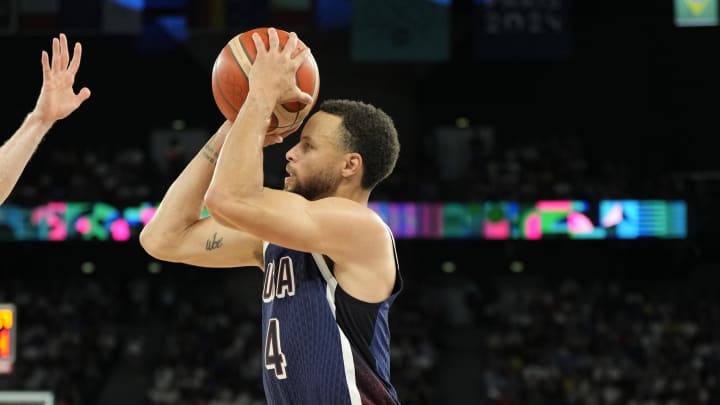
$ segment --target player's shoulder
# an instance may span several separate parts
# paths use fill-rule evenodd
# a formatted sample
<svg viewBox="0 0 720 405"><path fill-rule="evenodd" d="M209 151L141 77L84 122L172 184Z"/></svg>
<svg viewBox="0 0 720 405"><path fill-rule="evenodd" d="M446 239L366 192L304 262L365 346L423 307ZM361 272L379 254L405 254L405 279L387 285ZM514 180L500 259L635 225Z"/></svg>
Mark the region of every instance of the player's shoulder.
<svg viewBox="0 0 720 405"><path fill-rule="evenodd" d="M380 218L377 214L368 204L359 202L348 198L333 196L324 198L316 201L321 201L325 204L344 208L357 211L358 212L363 213L369 216Z"/></svg>
<svg viewBox="0 0 720 405"><path fill-rule="evenodd" d="M384 232L388 226L379 214L367 205L344 197L330 196L314 201L322 209L331 209L337 211L344 211L352 213L347 217L357 224L362 223L366 226L372 227Z"/></svg>
<svg viewBox="0 0 720 405"><path fill-rule="evenodd" d="M321 206L325 208L348 210L369 215L375 213L367 205L348 198L335 196L330 196L315 200L310 202L311 204Z"/></svg>

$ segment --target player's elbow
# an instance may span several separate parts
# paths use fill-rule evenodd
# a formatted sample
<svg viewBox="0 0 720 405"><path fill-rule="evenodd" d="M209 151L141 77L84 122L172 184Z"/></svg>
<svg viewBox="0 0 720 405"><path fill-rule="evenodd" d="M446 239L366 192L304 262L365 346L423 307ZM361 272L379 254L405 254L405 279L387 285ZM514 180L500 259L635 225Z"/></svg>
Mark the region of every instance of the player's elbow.
<svg viewBox="0 0 720 405"><path fill-rule="evenodd" d="M216 222L223 226L229 227L233 228L231 219L231 207L230 209L231 201L230 196L216 188L210 188L207 192L205 196L204 202L209 214L213 217Z"/></svg>
<svg viewBox="0 0 720 405"><path fill-rule="evenodd" d="M214 219L218 223L223 226L240 230L246 230L246 227L249 223L249 219L256 215L253 209L254 205L247 199L238 198L226 192L215 189L209 189L205 196L205 205L209 213Z"/></svg>
<svg viewBox="0 0 720 405"><path fill-rule="evenodd" d="M158 258L160 250L159 244L157 239L154 234L149 228L149 226L145 226L141 231L139 235L139 242L144 251L154 258Z"/></svg>
<svg viewBox="0 0 720 405"><path fill-rule="evenodd" d="M164 261L173 261L172 248L175 244L169 242L167 238L161 238L158 232L148 225L142 229L139 235L139 242L144 251L153 258Z"/></svg>

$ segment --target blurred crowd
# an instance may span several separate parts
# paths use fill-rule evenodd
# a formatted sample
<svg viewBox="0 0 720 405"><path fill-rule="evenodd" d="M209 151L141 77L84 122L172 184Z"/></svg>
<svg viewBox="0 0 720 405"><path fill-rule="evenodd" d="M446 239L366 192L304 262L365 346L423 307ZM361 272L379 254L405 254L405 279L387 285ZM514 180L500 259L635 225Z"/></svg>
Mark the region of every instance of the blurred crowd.
<svg viewBox="0 0 720 405"><path fill-rule="evenodd" d="M481 279L469 274L418 271L406 277L408 284L390 315L393 332L391 352L392 376L403 404L412 405L441 403L514 404L573 404L606 405L714 404L720 400L720 295L713 285L682 280L637 280L617 278L514 276ZM180 268L153 273L55 274L35 282L22 277L4 277L0 302L15 302L18 312L18 357L12 374L0 375L0 390L53 390L58 405L135 403L149 405L189 404L220 405L259 405L264 403L260 370L259 273L248 269L206 270Z"/></svg>
<svg viewBox="0 0 720 405"><path fill-rule="evenodd" d="M464 128L436 128L434 136L425 137L424 158L414 169L390 180L399 187L408 180L402 176L410 176L415 181L410 184L420 192L415 198L435 201L450 200L467 201L508 200L531 201L541 199L565 199L596 200L608 198L652 199L681 198L687 195L684 167L658 167L656 162L649 162L641 149L631 153L626 150L605 151L578 133L568 131L528 138L500 133L492 127Z"/></svg>
<svg viewBox="0 0 720 405"><path fill-rule="evenodd" d="M662 171L636 158L603 153L595 150L578 135L568 134L530 140L502 140L492 129L472 128L444 134L442 128L437 128L438 133L424 138L424 152L415 157L402 155L395 172L374 191L372 199L391 201L460 201L566 199L641 198L691 198L692 194L687 172L666 168ZM116 204L135 204L146 201L159 201L167 187L197 151L197 134L186 134L179 130L174 142L148 141L146 145L127 141L94 146L67 144L41 146L8 203L31 204L46 200L84 201L106 201ZM266 165L266 184L273 187L281 187L284 174L283 153L277 149Z"/></svg>
<svg viewBox="0 0 720 405"><path fill-rule="evenodd" d="M473 281L464 279L464 293L454 288L453 295L463 299L452 300L451 310L473 314L453 327L473 336L472 350L466 361L473 363L476 404L572 404L605 405L715 404L720 401L720 297L716 286L690 281L685 277L661 281L641 278L587 278L581 280L567 275L562 278L520 277L497 281L489 288L467 288Z"/></svg>
<svg viewBox="0 0 720 405"><path fill-rule="evenodd" d="M18 313L17 357L13 372L0 376L0 390L53 391L56 405L107 405L128 403L151 405L189 404L198 405L259 405L264 403L261 372L260 299L261 273L253 269L210 270L204 269L176 269L154 274L130 270L133 276L123 275L119 269L111 275L91 274L70 275L59 272L36 282L24 277L6 277L2 283L0 302L14 302ZM431 404L431 385L435 359L434 344L429 333L434 325L424 318L422 308L408 306L403 298L394 314L394 340L391 354L394 378L400 397L408 404Z"/></svg>

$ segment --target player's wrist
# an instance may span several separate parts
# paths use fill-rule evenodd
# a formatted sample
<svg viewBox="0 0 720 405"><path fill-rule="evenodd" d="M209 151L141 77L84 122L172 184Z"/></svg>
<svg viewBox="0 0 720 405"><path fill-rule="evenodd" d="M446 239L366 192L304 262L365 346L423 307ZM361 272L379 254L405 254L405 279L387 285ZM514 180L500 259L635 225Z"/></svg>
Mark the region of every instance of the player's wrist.
<svg viewBox="0 0 720 405"><path fill-rule="evenodd" d="M25 120L28 124L41 126L49 129L55 122L55 120L49 118L44 114L36 109L34 109L27 115Z"/></svg>
<svg viewBox="0 0 720 405"><path fill-rule="evenodd" d="M265 92L259 89L251 89L248 93L247 98L245 103L247 104L249 108L252 108L254 113L258 113L269 118L271 116L274 109L277 104L278 96L274 96L269 92Z"/></svg>

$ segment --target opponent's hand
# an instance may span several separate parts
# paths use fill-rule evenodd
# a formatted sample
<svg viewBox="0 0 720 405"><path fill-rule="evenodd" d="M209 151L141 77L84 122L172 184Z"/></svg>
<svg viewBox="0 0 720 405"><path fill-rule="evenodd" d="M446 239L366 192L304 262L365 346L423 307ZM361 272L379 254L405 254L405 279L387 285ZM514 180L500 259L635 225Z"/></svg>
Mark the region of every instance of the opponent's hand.
<svg viewBox="0 0 720 405"><path fill-rule="evenodd" d="M91 91L85 86L76 94L73 89L76 74L79 68L82 54L82 47L80 43L75 43L73 54L70 56L66 35L61 33L58 37L52 39L52 60L46 51L42 51L41 58L43 77L43 84L34 111L42 121L52 123L66 117L74 111L86 100L90 97Z"/></svg>
<svg viewBox="0 0 720 405"><path fill-rule="evenodd" d="M254 33L252 37L256 47L256 57L249 72L249 84L250 90L269 98L270 102L281 103L296 101L306 104L311 104L313 100L312 96L302 91L298 86L296 80L296 73L299 68L306 60L310 52L307 47L297 52L297 48L299 40L295 32L290 32L285 45L281 47L276 28L268 28L268 50L259 34Z"/></svg>

